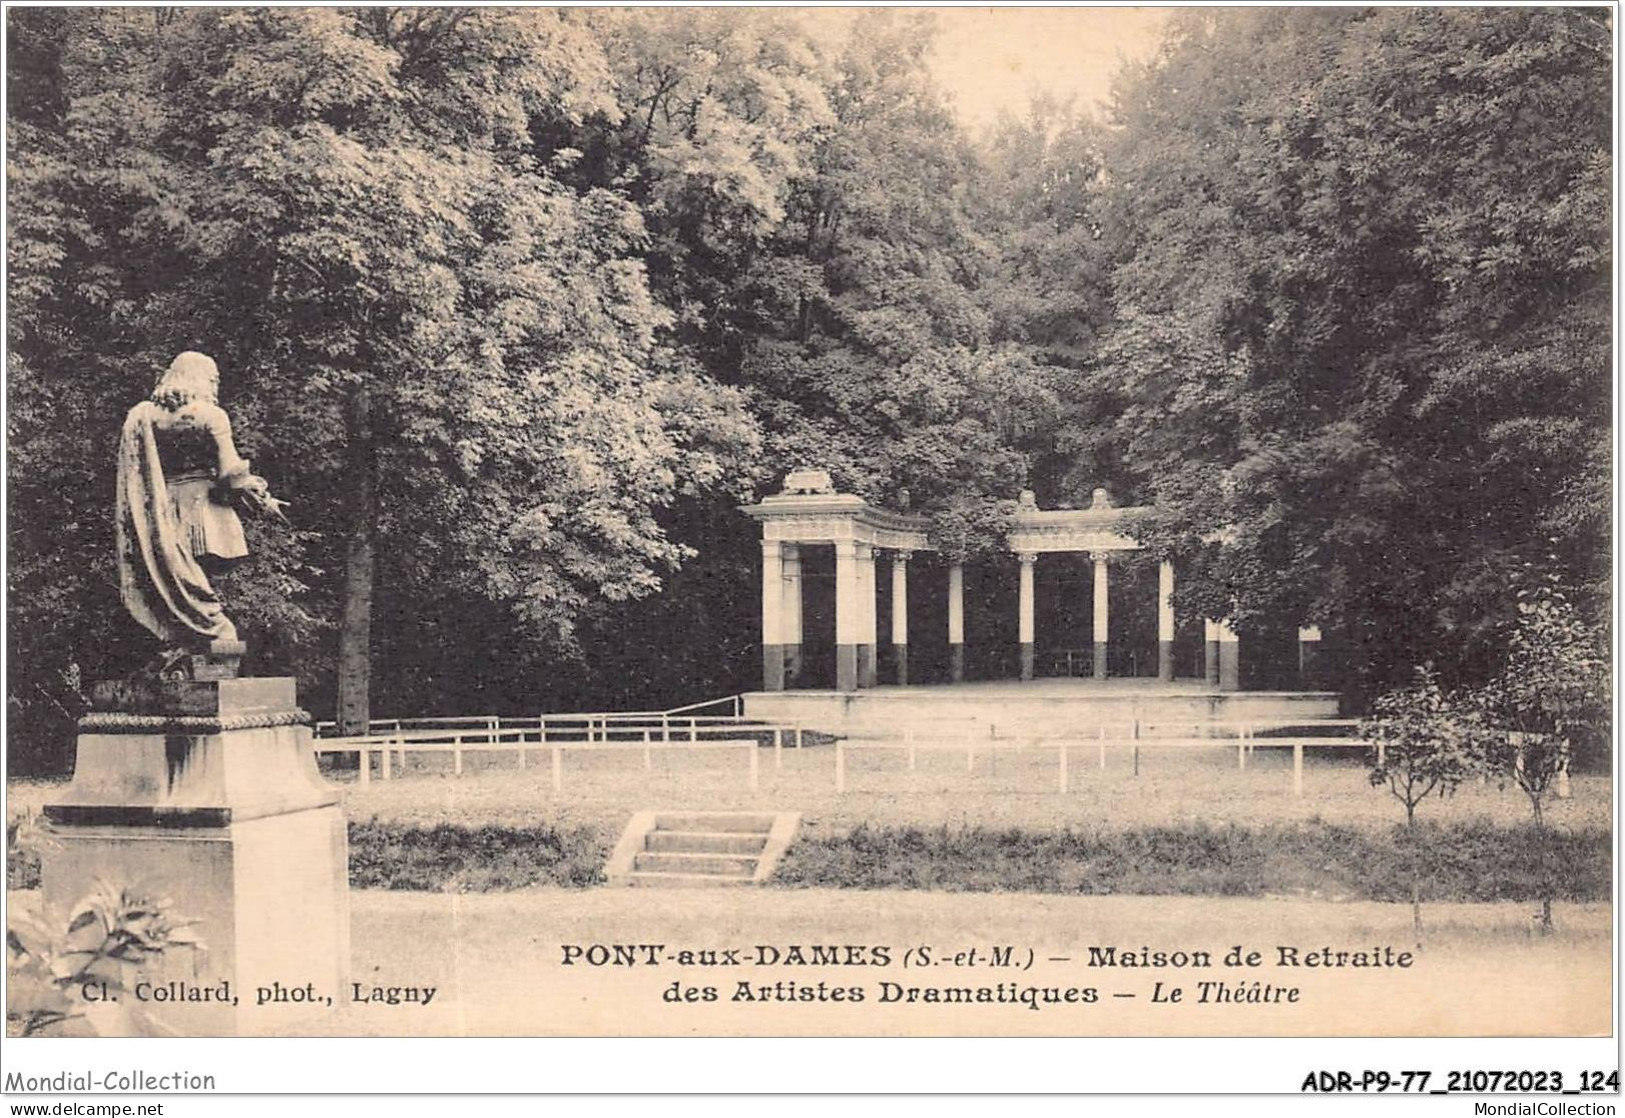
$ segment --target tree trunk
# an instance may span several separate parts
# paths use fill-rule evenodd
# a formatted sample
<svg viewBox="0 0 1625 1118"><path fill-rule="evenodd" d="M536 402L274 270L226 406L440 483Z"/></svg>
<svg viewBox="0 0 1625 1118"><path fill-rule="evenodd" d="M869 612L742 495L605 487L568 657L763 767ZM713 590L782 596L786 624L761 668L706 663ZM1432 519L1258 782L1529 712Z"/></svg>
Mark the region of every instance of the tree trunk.
<svg viewBox="0 0 1625 1118"><path fill-rule="evenodd" d="M1552 912L1554 888L1552 860L1550 856L1550 832L1544 824L1538 799L1535 803L1536 835L1539 852L1539 877L1541 893L1540 929L1543 934L1550 934L1553 930Z"/></svg>
<svg viewBox="0 0 1625 1118"><path fill-rule="evenodd" d="M337 732L342 736L366 734L370 719L370 639L374 588L375 540L377 517L377 471L370 396L365 385L355 387L348 402L346 418L348 448L346 478L346 552L343 601L339 635Z"/></svg>
<svg viewBox="0 0 1625 1118"><path fill-rule="evenodd" d="M1410 889L1413 920L1413 931L1417 938L1419 948L1422 932L1422 922L1420 902L1420 853L1417 846L1418 836L1414 818L1414 804L1407 802L1407 844L1409 851Z"/></svg>

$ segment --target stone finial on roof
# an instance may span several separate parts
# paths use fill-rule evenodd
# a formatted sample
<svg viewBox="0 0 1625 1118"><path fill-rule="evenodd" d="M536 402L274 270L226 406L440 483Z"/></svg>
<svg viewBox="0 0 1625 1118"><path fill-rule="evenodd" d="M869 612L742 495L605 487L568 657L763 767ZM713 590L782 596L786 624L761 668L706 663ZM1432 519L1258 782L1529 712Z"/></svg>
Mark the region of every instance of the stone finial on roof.
<svg viewBox="0 0 1625 1118"><path fill-rule="evenodd" d="M1095 487L1092 492L1090 509L1109 509L1114 507L1110 494L1105 487Z"/></svg>
<svg viewBox="0 0 1625 1118"><path fill-rule="evenodd" d="M790 471L785 478L781 492L788 495L832 494L836 492L830 475L827 470L802 468Z"/></svg>
<svg viewBox="0 0 1625 1118"><path fill-rule="evenodd" d="M1020 509L1025 510L1037 509L1035 492L1030 489L1023 489L1020 493L1018 499L1018 505Z"/></svg>

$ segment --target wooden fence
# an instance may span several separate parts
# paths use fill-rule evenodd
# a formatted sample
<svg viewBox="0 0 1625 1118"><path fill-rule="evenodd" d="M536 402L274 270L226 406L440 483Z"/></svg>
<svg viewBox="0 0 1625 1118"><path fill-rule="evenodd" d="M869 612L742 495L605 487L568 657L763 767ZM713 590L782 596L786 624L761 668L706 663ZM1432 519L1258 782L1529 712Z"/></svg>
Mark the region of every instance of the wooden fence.
<svg viewBox="0 0 1625 1118"><path fill-rule="evenodd" d="M562 786L562 758L567 751L622 752L641 750L645 769L651 769L655 750L680 749L690 751L749 748L750 788L759 787L758 751L764 744L760 736L740 737L742 733L770 735L775 768L781 768L784 748L801 748L805 737L800 726L750 722L730 716L695 717L683 720L683 725L636 725L631 719L617 721L614 715L591 715L586 722L571 716L545 716L535 725L501 725L515 720L481 719L441 720L458 724L434 729L403 729L357 737L316 737L311 744L316 754L354 754L358 761L358 779L363 785L370 782L373 756L378 758L380 778L391 780L394 758L403 766L408 753L435 753L451 755L454 775L462 775L465 753L514 755L519 769L525 769L533 753L549 753L555 792Z"/></svg>
<svg viewBox="0 0 1625 1118"><path fill-rule="evenodd" d="M1293 792L1303 795L1305 750L1320 748L1376 748L1380 760L1383 747L1361 738L1292 732L1358 727L1357 720L1326 719L1307 722L1170 721L1159 723L1135 720L1100 724L1093 737L1010 734L1001 737L993 725L986 735L972 731L954 739L936 736L921 740L911 728L902 739L842 740L835 742L835 786L838 794L847 791L847 754L854 751L903 750L907 755L907 771L916 771L919 752L964 752L967 773L974 772L978 754L1004 748L1055 749L1057 758L1056 789L1061 795L1070 792L1073 751L1092 750L1102 771L1108 767L1108 755L1115 751L1128 752L1134 776L1140 776L1142 747L1207 748L1230 743L1236 745L1238 770L1245 771L1250 756L1257 747L1292 748ZM1149 732L1176 727L1193 727L1218 733L1176 735Z"/></svg>

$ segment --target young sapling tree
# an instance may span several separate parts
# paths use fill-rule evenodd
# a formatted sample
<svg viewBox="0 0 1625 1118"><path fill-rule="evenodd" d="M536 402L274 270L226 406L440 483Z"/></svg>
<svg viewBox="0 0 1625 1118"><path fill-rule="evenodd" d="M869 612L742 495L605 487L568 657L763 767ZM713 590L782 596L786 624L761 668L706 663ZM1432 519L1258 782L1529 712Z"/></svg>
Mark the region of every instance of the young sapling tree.
<svg viewBox="0 0 1625 1118"><path fill-rule="evenodd" d="M1475 770L1476 712L1443 691L1431 667L1421 667L1413 685L1383 694L1374 701L1372 715L1361 723L1362 736L1373 745L1369 778L1373 786L1386 788L1405 808L1406 822L1404 837L1410 873L1413 926L1420 933L1421 838L1416 823L1417 807L1431 795L1448 796Z"/></svg>

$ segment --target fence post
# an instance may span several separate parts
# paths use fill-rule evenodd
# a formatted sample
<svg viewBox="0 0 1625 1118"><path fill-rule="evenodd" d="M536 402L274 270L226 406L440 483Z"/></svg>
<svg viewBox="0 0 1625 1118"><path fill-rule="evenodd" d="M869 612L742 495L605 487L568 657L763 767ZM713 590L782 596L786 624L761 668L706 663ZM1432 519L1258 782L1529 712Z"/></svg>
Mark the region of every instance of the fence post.
<svg viewBox="0 0 1625 1118"><path fill-rule="evenodd" d="M1105 739L1106 737L1106 726L1103 724L1099 727L1098 734L1100 741L1098 749L1099 751L1099 767L1103 772L1107 767L1107 760Z"/></svg>
<svg viewBox="0 0 1625 1118"><path fill-rule="evenodd" d="M453 747L454 775L461 775L463 767L462 756L462 736L459 734L453 734Z"/></svg>
<svg viewBox="0 0 1625 1118"><path fill-rule="evenodd" d="M1067 794L1069 790L1068 745L1063 741L1059 747L1059 790L1062 795Z"/></svg>
<svg viewBox="0 0 1625 1118"><path fill-rule="evenodd" d="M386 781L391 779L391 741L386 739L381 750L380 778Z"/></svg>
<svg viewBox="0 0 1625 1118"><path fill-rule="evenodd" d="M835 772L836 790L837 794L844 793L846 784L846 772L844 740L838 739L835 744Z"/></svg>
<svg viewBox="0 0 1625 1118"><path fill-rule="evenodd" d="M1302 797L1303 791L1303 775L1304 745L1300 742L1293 745L1293 771L1294 795Z"/></svg>
<svg viewBox="0 0 1625 1118"><path fill-rule="evenodd" d="M551 766L551 773L552 791L556 795L562 791L562 774L561 747L556 744L552 747Z"/></svg>
<svg viewBox="0 0 1625 1118"><path fill-rule="evenodd" d="M650 729L643 729L643 762L645 770L647 771L652 769L652 754L650 746Z"/></svg>
<svg viewBox="0 0 1625 1118"><path fill-rule="evenodd" d="M752 738L748 743L749 757L749 782L750 790L759 791L759 757L760 745Z"/></svg>
<svg viewBox="0 0 1625 1118"><path fill-rule="evenodd" d="M669 714L662 713L661 720L662 737L664 741L670 742L670 719Z"/></svg>
<svg viewBox="0 0 1625 1118"><path fill-rule="evenodd" d="M363 785L370 784L370 776L371 760L370 751L364 744L357 748L359 763L358 767L359 773L359 783Z"/></svg>
<svg viewBox="0 0 1625 1118"><path fill-rule="evenodd" d="M800 750L803 746L803 729L798 723L795 727L795 749Z"/></svg>
<svg viewBox="0 0 1625 1118"><path fill-rule="evenodd" d="M786 732L781 728L776 728L773 732L774 736L774 763L775 771L782 771L782 754L784 734Z"/></svg>
<svg viewBox="0 0 1625 1118"><path fill-rule="evenodd" d="M690 736L689 740L693 742L697 741L697 718L691 716L689 720L689 732Z"/></svg>

